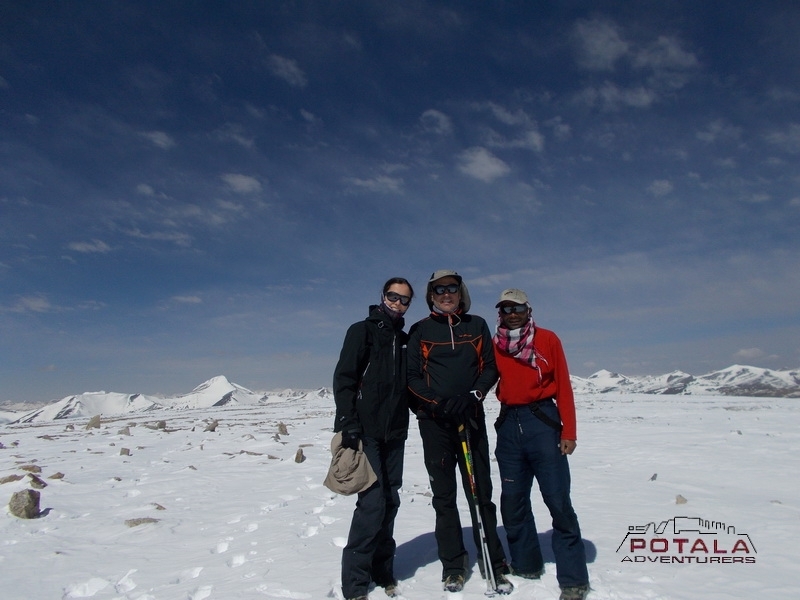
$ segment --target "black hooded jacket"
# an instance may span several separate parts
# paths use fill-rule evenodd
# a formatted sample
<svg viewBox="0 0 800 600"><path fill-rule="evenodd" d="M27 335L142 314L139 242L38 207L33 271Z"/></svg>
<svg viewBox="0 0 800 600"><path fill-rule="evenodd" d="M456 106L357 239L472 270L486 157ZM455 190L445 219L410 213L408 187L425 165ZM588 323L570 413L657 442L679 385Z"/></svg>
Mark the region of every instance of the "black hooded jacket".
<svg viewBox="0 0 800 600"><path fill-rule="evenodd" d="M408 336L402 329L404 322L402 318L395 322L374 304L367 318L350 326L346 334L333 378L333 389L336 408L334 431L357 431L366 436L382 441L407 439L409 416L406 377L406 348Z"/></svg>

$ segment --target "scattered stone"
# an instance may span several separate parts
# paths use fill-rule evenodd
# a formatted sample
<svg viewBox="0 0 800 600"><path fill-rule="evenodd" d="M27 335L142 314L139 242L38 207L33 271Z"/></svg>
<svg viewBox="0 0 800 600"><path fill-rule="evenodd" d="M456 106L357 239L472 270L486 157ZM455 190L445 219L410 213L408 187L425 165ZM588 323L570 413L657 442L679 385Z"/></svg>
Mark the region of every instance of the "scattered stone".
<svg viewBox="0 0 800 600"><path fill-rule="evenodd" d="M207 424L204 430L204 432L215 432L216 429L219 423L218 420L214 419L207 423Z"/></svg>
<svg viewBox="0 0 800 600"><path fill-rule="evenodd" d="M280 460L279 457L277 457L273 455L268 455L267 458L273 460Z"/></svg>
<svg viewBox="0 0 800 600"><path fill-rule="evenodd" d="M187 467L192 470L197 470L196 466L190 465Z"/></svg>
<svg viewBox="0 0 800 600"><path fill-rule="evenodd" d="M97 428L99 429L101 425L101 415L95 415L90 419L85 428L87 430Z"/></svg>
<svg viewBox="0 0 800 600"><path fill-rule="evenodd" d="M123 456L130 456L130 449L128 448L121 448L120 451L120 455Z"/></svg>
<svg viewBox="0 0 800 600"><path fill-rule="evenodd" d="M305 462L306 458L301 447L297 451L294 459L296 463L300 463Z"/></svg>
<svg viewBox="0 0 800 600"><path fill-rule="evenodd" d="M73 424L69 424L65 426L65 431L74 431L74 426Z"/></svg>
<svg viewBox="0 0 800 600"><path fill-rule="evenodd" d="M30 473L41 473L42 469L37 465L30 464L28 465L24 465L19 468Z"/></svg>
<svg viewBox="0 0 800 600"><path fill-rule="evenodd" d="M242 437L246 440L255 440L256 438L251 434L247 434Z"/></svg>
<svg viewBox="0 0 800 600"><path fill-rule="evenodd" d="M43 489L48 486L42 479L33 473L29 473L30 483L31 487L38 489Z"/></svg>
<svg viewBox="0 0 800 600"><path fill-rule="evenodd" d="M279 433L275 433L272 437L273 441L279 442L281 441Z"/></svg>
<svg viewBox="0 0 800 600"><path fill-rule="evenodd" d="M40 493L34 490L26 489L13 494L9 503L9 511L15 516L25 519L30 519L38 517L40 513L39 503L40 499Z"/></svg>
<svg viewBox="0 0 800 600"><path fill-rule="evenodd" d="M65 476L64 474L60 472L57 472L47 478L57 480L63 479Z"/></svg>
<svg viewBox="0 0 800 600"><path fill-rule="evenodd" d="M122 435L129 436L131 435L130 428L131 427L127 426L117 431L118 435Z"/></svg>
<svg viewBox="0 0 800 600"><path fill-rule="evenodd" d="M287 427L283 422L279 422L278 427L278 433L281 435L289 435Z"/></svg>
<svg viewBox="0 0 800 600"><path fill-rule="evenodd" d="M152 503L156 510L165 510L167 509L163 506L157 503Z"/></svg>
<svg viewBox="0 0 800 600"><path fill-rule="evenodd" d="M0 477L0 484L3 484L21 480L25 476L17 474L12 474L14 475L9 475L4 477Z"/></svg>
<svg viewBox="0 0 800 600"><path fill-rule="evenodd" d="M241 450L239 454L245 454L253 456L261 456L264 454L252 451Z"/></svg>
<svg viewBox="0 0 800 600"><path fill-rule="evenodd" d="M681 505L681 504L685 504L689 501L686 498L679 494L676 497L676 504Z"/></svg>
<svg viewBox="0 0 800 600"><path fill-rule="evenodd" d="M655 473L651 476L650 481L655 481L657 478L657 473Z"/></svg>
<svg viewBox="0 0 800 600"><path fill-rule="evenodd" d="M166 422L165 420L161 420L157 422L156 428L159 430L165 430L166 428Z"/></svg>
<svg viewBox="0 0 800 600"><path fill-rule="evenodd" d="M145 524L155 523L159 522L159 519L152 518L148 517L140 518L126 520L125 523L128 527L134 527Z"/></svg>
<svg viewBox="0 0 800 600"><path fill-rule="evenodd" d="M42 439L50 441L52 441L56 439L58 439L54 437L46 434L47 435L37 436L38 439ZM1 447L2 447L1 443L0 446Z"/></svg>

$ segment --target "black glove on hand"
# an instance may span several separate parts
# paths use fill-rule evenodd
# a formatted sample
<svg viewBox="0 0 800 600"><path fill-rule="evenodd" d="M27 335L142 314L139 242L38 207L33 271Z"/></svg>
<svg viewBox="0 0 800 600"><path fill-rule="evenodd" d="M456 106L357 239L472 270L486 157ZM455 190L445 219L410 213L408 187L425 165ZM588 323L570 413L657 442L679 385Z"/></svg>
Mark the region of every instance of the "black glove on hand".
<svg viewBox="0 0 800 600"><path fill-rule="evenodd" d="M448 399L446 407L446 413L448 417L455 419L461 419L465 418L470 410L479 400L473 393L463 393Z"/></svg>
<svg viewBox="0 0 800 600"><path fill-rule="evenodd" d="M437 403L433 403L430 409L431 414L437 417L446 417L447 415L448 399L443 399Z"/></svg>
<svg viewBox="0 0 800 600"><path fill-rule="evenodd" d="M342 432L342 440L341 444L343 448L351 449L357 451L359 450L359 443L361 436L359 432L355 431L349 432Z"/></svg>

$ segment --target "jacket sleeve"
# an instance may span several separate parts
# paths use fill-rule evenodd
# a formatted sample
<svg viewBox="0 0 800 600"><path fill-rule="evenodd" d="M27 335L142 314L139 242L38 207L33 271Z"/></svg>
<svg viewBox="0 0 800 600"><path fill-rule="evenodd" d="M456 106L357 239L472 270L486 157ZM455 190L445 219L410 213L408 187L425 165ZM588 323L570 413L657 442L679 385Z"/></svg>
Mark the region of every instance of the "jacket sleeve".
<svg viewBox="0 0 800 600"><path fill-rule="evenodd" d="M334 432L362 431L357 412L357 400L360 392L359 388L362 376L368 367L368 348L366 342L366 323L358 322L348 328L334 373L333 380L333 390L336 409Z"/></svg>
<svg viewBox="0 0 800 600"><path fill-rule="evenodd" d="M482 393L484 397L498 380L498 372L491 333L485 321L483 321L481 329L481 340L480 357L481 371L473 389L477 389Z"/></svg>
<svg viewBox="0 0 800 600"><path fill-rule="evenodd" d="M560 418L563 426L561 434L561 439L572 440L577 440L576 413L575 409L574 394L571 384L568 366L560 339L554 333L551 342L551 355L554 359L555 363L554 376L557 387L556 396L556 402Z"/></svg>
<svg viewBox="0 0 800 600"><path fill-rule="evenodd" d="M410 393L409 398L409 408L416 414L420 409L431 413L434 406L443 400L428 386L423 369L423 363L421 337L417 325L410 329L407 350L407 382Z"/></svg>

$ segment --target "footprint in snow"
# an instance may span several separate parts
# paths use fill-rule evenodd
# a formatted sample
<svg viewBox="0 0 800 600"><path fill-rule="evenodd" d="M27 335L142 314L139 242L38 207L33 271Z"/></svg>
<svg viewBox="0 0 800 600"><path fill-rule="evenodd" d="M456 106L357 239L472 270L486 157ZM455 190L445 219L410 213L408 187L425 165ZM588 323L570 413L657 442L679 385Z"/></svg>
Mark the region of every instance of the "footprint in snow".
<svg viewBox="0 0 800 600"><path fill-rule="evenodd" d="M213 587L210 585L206 585L198 588L189 596L189 600L203 600L210 597L212 592Z"/></svg>
<svg viewBox="0 0 800 600"><path fill-rule="evenodd" d="M115 591L118 593L126 593L136 588L136 584L131 577L138 569L130 569L115 585Z"/></svg>
<svg viewBox="0 0 800 600"><path fill-rule="evenodd" d="M66 588L64 598L70 599L79 598L85 598L92 597L110 585L107 580L99 578L92 578L87 581L69 586Z"/></svg>
<svg viewBox="0 0 800 600"><path fill-rule="evenodd" d="M238 567L242 565L246 562L246 558L244 554L237 554L230 559L227 563L229 567L234 568Z"/></svg>

